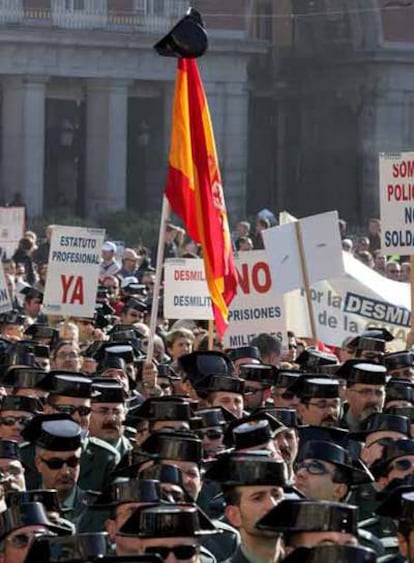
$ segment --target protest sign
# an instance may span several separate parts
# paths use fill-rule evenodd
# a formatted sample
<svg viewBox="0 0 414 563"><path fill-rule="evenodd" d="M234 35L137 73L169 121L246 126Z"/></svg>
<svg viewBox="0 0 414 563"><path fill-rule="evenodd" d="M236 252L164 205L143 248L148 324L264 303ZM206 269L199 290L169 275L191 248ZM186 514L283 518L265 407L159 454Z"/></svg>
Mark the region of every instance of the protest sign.
<svg viewBox="0 0 414 563"><path fill-rule="evenodd" d="M0 253L3 258L3 256L10 258L14 253L18 246L18 242L23 236L25 225L25 209L22 207L0 207Z"/></svg>
<svg viewBox="0 0 414 563"><path fill-rule="evenodd" d="M282 294L304 286L304 277L303 266L306 267L309 283L313 284L322 280L342 276L344 272L342 257L342 249L338 224L338 213L333 211L290 222L283 225L265 230L262 234L266 250L266 253L278 293ZM301 252L297 230L298 224L300 228L300 236L303 249L303 256Z"/></svg>
<svg viewBox="0 0 414 563"><path fill-rule="evenodd" d="M105 231L101 229L92 229L80 227L57 226L53 228L44 298L44 310L45 314L81 317L93 317L95 308L100 259Z"/></svg>
<svg viewBox="0 0 414 563"><path fill-rule="evenodd" d="M236 266L239 277L238 293L231 303L229 314L229 325L224 337L224 346L235 347L248 345L252 338L263 331L281 337L285 330L282 297L276 295L270 271L264 251L258 250L240 253L236 258ZM173 259L165 261L164 313L168 317L178 319L208 320L213 318L208 290L205 282L203 261L199 259L192 259L180 260Z"/></svg>
<svg viewBox="0 0 414 563"><path fill-rule="evenodd" d="M317 326L319 340L328 345L340 346L346 337L356 336L368 326L386 327L396 338L391 344L395 349L404 349L406 336L410 326L410 285L385 278L360 262L348 253L343 254L346 276L321 282L312 286L311 295ZM286 325L298 336L309 337L311 332L308 320L306 300L303 290L296 290L285 295L285 305Z"/></svg>
<svg viewBox="0 0 414 563"><path fill-rule="evenodd" d="M12 302L11 302L3 267L4 266L0 265L0 314L13 309Z"/></svg>
<svg viewBox="0 0 414 563"><path fill-rule="evenodd" d="M379 158L380 209L381 215L381 231L382 249L388 254L414 255L414 152L404 153L380 153Z"/></svg>

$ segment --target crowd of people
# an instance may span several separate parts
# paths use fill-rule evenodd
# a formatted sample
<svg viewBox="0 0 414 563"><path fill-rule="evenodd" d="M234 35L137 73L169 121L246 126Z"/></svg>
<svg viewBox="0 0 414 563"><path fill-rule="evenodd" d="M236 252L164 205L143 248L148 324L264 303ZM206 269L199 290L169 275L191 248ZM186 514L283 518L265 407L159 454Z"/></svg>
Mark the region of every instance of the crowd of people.
<svg viewBox="0 0 414 563"><path fill-rule="evenodd" d="M414 365L412 350L393 351L392 335L385 329L369 328L334 351L289 332L286 344L259 329L248 346L226 349L216 340L209 350L209 334L201 321L166 319L159 303L156 334L150 335L149 323L155 277L149 250L126 248L118 259L116 244L108 240L103 245L95 312L92 317L48 318L42 308L52 225L39 245L34 233L26 232L13 258L2 260L13 308L0 316L0 560L9 563L67 562L216 563L310 563L396 561L414 562ZM199 255L196 245L185 242L185 232L171 224L167 228L165 256ZM233 242L242 251L248 237L254 248L261 248L260 224L256 242L249 238L250 224L242 221ZM147 358L149 338L154 340L154 358Z"/></svg>

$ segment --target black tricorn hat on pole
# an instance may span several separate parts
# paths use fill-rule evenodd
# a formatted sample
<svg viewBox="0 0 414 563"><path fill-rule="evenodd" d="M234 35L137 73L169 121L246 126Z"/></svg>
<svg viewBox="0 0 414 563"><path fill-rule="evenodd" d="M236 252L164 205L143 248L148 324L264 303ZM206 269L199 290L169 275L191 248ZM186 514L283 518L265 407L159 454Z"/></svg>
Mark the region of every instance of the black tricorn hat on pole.
<svg viewBox="0 0 414 563"><path fill-rule="evenodd" d="M186 15L159 41L154 45L154 49L162 56L188 58L196 58L202 56L208 48L208 39L200 14L192 8L189 8Z"/></svg>

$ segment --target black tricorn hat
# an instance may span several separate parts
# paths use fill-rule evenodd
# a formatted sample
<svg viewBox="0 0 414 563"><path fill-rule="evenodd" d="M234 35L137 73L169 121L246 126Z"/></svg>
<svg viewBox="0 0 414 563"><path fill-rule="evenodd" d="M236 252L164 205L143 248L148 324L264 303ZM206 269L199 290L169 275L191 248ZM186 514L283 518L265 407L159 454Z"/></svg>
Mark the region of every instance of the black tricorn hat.
<svg viewBox="0 0 414 563"><path fill-rule="evenodd" d="M379 338L375 338L371 336L356 336L348 345L349 347L354 348L356 352L361 351L371 352L382 355L385 353L385 340Z"/></svg>
<svg viewBox="0 0 414 563"><path fill-rule="evenodd" d="M216 351L197 351L181 356L178 360L178 364L192 384L196 384L200 381L209 376L218 374L225 375L231 375L232 371L232 364L230 358L224 353Z"/></svg>
<svg viewBox="0 0 414 563"><path fill-rule="evenodd" d="M410 420L411 424L414 424L414 406L406 407L397 407L393 406L395 407L390 407L386 408L384 412L388 414L398 415L399 416L406 417Z"/></svg>
<svg viewBox="0 0 414 563"><path fill-rule="evenodd" d="M321 440L330 442L331 441L343 447L347 448L349 433L347 429L336 427L325 427L309 425L298 426L298 432L300 443L305 443L311 440Z"/></svg>
<svg viewBox="0 0 414 563"><path fill-rule="evenodd" d="M408 418L401 416L383 413L372 413L361 423L362 429L359 431L354 433L350 433L349 437L354 440L359 440L364 441L367 435L375 432L384 431L389 431L398 432L407 436L410 436L410 421Z"/></svg>
<svg viewBox="0 0 414 563"><path fill-rule="evenodd" d="M34 340L43 339L49 339L49 344L52 345L58 340L59 336L59 331L53 327L36 323L34 323L27 327L24 332L25 335L32 336Z"/></svg>
<svg viewBox="0 0 414 563"><path fill-rule="evenodd" d="M18 442L10 440L0 440L0 459L8 459L21 460L20 450Z"/></svg>
<svg viewBox="0 0 414 563"><path fill-rule="evenodd" d="M113 369L126 370L126 364L124 359L115 355L110 354L105 356L98 366L97 371L101 373L109 369Z"/></svg>
<svg viewBox="0 0 414 563"><path fill-rule="evenodd" d="M409 350L405 350L391 353L384 355L383 362L388 371L399 369L414 368L414 356Z"/></svg>
<svg viewBox="0 0 414 563"><path fill-rule="evenodd" d="M139 478L144 480L147 479L153 479L158 481L163 484L165 483L177 485L184 489L184 479L182 470L178 466L167 463L154 463L154 464L139 471Z"/></svg>
<svg viewBox="0 0 414 563"><path fill-rule="evenodd" d="M258 347L254 346L243 346L245 347L231 348L226 350L228 357L233 361L244 358L248 358L257 360L261 361L260 351Z"/></svg>
<svg viewBox="0 0 414 563"><path fill-rule="evenodd" d="M387 371L385 367L381 365L365 362L355 362L355 360L349 360L341 366L337 372L337 377L346 379L348 386L359 383L370 385L385 385L386 381Z"/></svg>
<svg viewBox="0 0 414 563"><path fill-rule="evenodd" d="M35 397L24 396L16 395L7 395L2 398L0 405L0 412L5 411L13 410L18 411L24 411L32 413L41 413L43 409L42 403Z"/></svg>
<svg viewBox="0 0 414 563"><path fill-rule="evenodd" d="M348 485L360 485L365 483L369 483L374 481L372 474L361 460L354 461L346 449L332 442L319 440L315 440L304 443L299 450L297 461L299 462L306 459L315 459L328 462L341 468L346 476Z"/></svg>
<svg viewBox="0 0 414 563"><path fill-rule="evenodd" d="M394 336L385 328L373 326L368 326L359 336L376 338L384 341L387 342L394 340Z"/></svg>
<svg viewBox="0 0 414 563"><path fill-rule="evenodd" d="M294 533L296 532L331 531L357 535L358 513L358 507L342 503L336 502L305 500L284 500L266 513L256 524L256 528L269 531Z"/></svg>
<svg viewBox="0 0 414 563"><path fill-rule="evenodd" d="M28 552L25 563L38 563L41 561L45 563L61 563L65 562L69 563L76 562L105 561L105 556L108 552L108 534L105 532L96 532L94 533L83 533L62 537L41 536L35 539Z"/></svg>
<svg viewBox="0 0 414 563"><path fill-rule="evenodd" d="M10 386L14 388L40 388L42 383L47 375L45 371L35 367L10 367L2 379L2 384L6 386Z"/></svg>
<svg viewBox="0 0 414 563"><path fill-rule="evenodd" d="M92 402L97 403L126 403L126 394L124 388L118 383L107 378L108 381L96 383L93 383L92 387L93 393L92 398Z"/></svg>
<svg viewBox="0 0 414 563"><path fill-rule="evenodd" d="M52 395L59 395L71 397L88 398L92 398L92 379L75 372L51 371L44 380L41 387Z"/></svg>
<svg viewBox="0 0 414 563"><path fill-rule="evenodd" d="M274 437L274 431L272 431L269 421L263 418L259 420L239 424L234 428L232 430L233 444L236 451L241 450L245 450L249 448L253 448L265 444Z"/></svg>
<svg viewBox="0 0 414 563"><path fill-rule="evenodd" d="M225 426L229 420L226 420L225 415L222 408L218 407L209 407L207 408L197 409L194 414L201 419L201 428L207 428L217 426Z"/></svg>
<svg viewBox="0 0 414 563"><path fill-rule="evenodd" d="M301 376L287 389L292 393L304 400L315 397L322 398L339 398L339 381L326 377L322 377L318 375L311 377L307 374Z"/></svg>
<svg viewBox="0 0 414 563"><path fill-rule="evenodd" d="M297 413L296 409L276 407L260 407L253 412L256 413L260 411L260 410L268 413L274 417L282 423L285 427L290 428L294 427L295 428L299 425L298 420Z"/></svg>
<svg viewBox="0 0 414 563"><path fill-rule="evenodd" d="M401 379L395 378L388 381L386 388L386 393L385 404L391 401L406 401L412 403L414 402L414 391L413 387L407 384L407 382Z"/></svg>
<svg viewBox="0 0 414 563"><path fill-rule="evenodd" d="M38 446L50 451L70 451L77 450L81 445L81 430L79 425L75 423L69 415L60 413L56 414L40 415L34 417L21 432L22 437L26 440L34 443Z"/></svg>
<svg viewBox="0 0 414 563"><path fill-rule="evenodd" d="M384 445L381 458L373 463L370 468L374 476L377 477L381 476L387 469L390 463L399 457L410 456L414 456L414 440L410 439L399 439Z"/></svg>
<svg viewBox="0 0 414 563"><path fill-rule="evenodd" d="M273 385L276 387L289 388L297 379L297 378L304 374L299 370L286 370L282 369L276 371L274 376Z"/></svg>
<svg viewBox="0 0 414 563"><path fill-rule="evenodd" d="M161 57L179 57L187 59L193 59L203 56L208 47L208 39L199 13L191 7L185 16L159 41L153 47Z"/></svg>
<svg viewBox="0 0 414 563"><path fill-rule="evenodd" d="M381 500L381 502L375 510L376 514L398 520L400 518L402 510L402 499L403 495L410 492L414 492L414 474L410 474L401 479L393 479L381 492L377 494L377 498Z"/></svg>
<svg viewBox="0 0 414 563"><path fill-rule="evenodd" d="M205 474L205 479L215 481L224 486L260 486L264 485L285 487L288 486L287 466L283 461L273 458L262 452L251 452L238 452L224 453L217 457L217 460L210 465Z"/></svg>
<svg viewBox="0 0 414 563"><path fill-rule="evenodd" d="M122 536L132 536L142 538L165 537L185 537L198 536L217 533L218 531L209 518L204 514L200 508L193 504L158 504L153 506L141 507L136 510L120 529L118 534Z"/></svg>
<svg viewBox="0 0 414 563"><path fill-rule="evenodd" d="M411 492L402 494L402 509L400 517L400 521L408 521L412 523L414 520L414 493Z"/></svg>
<svg viewBox="0 0 414 563"><path fill-rule="evenodd" d="M212 375L208 380L207 387L208 393L216 392L221 391L232 393L240 394L244 394L245 381L237 377L233 377L224 375Z"/></svg>
<svg viewBox="0 0 414 563"><path fill-rule="evenodd" d="M295 359L295 363L299 365L304 371L318 372L320 367L324 365L334 365L338 364L338 360L335 355L320 351L314 348L307 348Z"/></svg>
<svg viewBox="0 0 414 563"><path fill-rule="evenodd" d="M240 367L240 378L244 379L247 381L253 381L261 383L263 387L270 387L273 383L275 371L275 367L271 365L261 364L242 364Z"/></svg>
<svg viewBox="0 0 414 563"><path fill-rule="evenodd" d="M47 512L61 512L61 507L59 501L57 489L32 489L27 491L11 491L6 494L6 503L8 507L17 506L24 503L31 503L36 502L41 503Z"/></svg>
<svg viewBox="0 0 414 563"><path fill-rule="evenodd" d="M33 525L42 525L51 531L60 535L66 535L71 533L69 529L61 527L50 522L47 516L45 509L41 503L37 502L31 503L23 503L18 506L13 506L9 508L4 512L0 514L0 542L11 532L20 528Z"/></svg>
<svg viewBox="0 0 414 563"><path fill-rule="evenodd" d="M18 325L19 326L24 325L26 321L26 315L24 315L21 311L14 309L1 314L0 315L0 324Z"/></svg>
<svg viewBox="0 0 414 563"><path fill-rule="evenodd" d="M161 458L166 459L186 461L190 461L200 464L203 456L202 449L202 442L191 432L161 430L153 433L142 443L141 448L144 453L154 454L158 454Z"/></svg>
<svg viewBox="0 0 414 563"><path fill-rule="evenodd" d="M106 488L90 507L93 509L99 509L116 506L121 504L130 502L147 503L151 504L160 502L161 496L160 482L156 480L144 479L124 479L113 483Z"/></svg>
<svg viewBox="0 0 414 563"><path fill-rule="evenodd" d="M372 549L360 546L346 545L336 545L319 545L311 548L305 547L301 547L297 548L284 559L282 563L375 563L377 560L376 552Z"/></svg>
<svg viewBox="0 0 414 563"><path fill-rule="evenodd" d="M175 396L164 396L146 399L139 407L135 408L133 412L128 413L135 418L144 419L154 421L188 421L193 417L193 413L190 402L183 397Z"/></svg>

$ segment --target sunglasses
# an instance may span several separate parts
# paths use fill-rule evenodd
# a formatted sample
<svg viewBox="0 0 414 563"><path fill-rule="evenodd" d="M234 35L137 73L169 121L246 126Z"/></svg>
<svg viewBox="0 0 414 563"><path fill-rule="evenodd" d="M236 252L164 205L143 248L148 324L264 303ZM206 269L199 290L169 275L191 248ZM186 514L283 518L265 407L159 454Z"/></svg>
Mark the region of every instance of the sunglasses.
<svg viewBox="0 0 414 563"><path fill-rule="evenodd" d="M285 393L281 393L275 392L271 395L276 398L280 397L285 400L293 400L295 397L294 393L287 391L283 392Z"/></svg>
<svg viewBox="0 0 414 563"><path fill-rule="evenodd" d="M49 469L56 470L62 469L64 465L66 465L71 468L75 468L79 466L80 462L80 458L76 456L72 456L66 459L56 458L47 459L41 458L39 459L46 464Z"/></svg>
<svg viewBox="0 0 414 563"><path fill-rule="evenodd" d="M32 417L17 417L8 416L4 417L0 417L0 425L11 426L18 424L25 426L30 422L31 418Z"/></svg>
<svg viewBox="0 0 414 563"><path fill-rule="evenodd" d="M32 536L28 534L21 533L21 534L14 535L13 537L7 539L7 540L13 547L18 548L24 548L28 546L32 540Z"/></svg>
<svg viewBox="0 0 414 563"><path fill-rule="evenodd" d="M400 471L405 471L410 470L414 466L414 462L412 460L408 459L401 459L394 461L391 465L391 469L394 469Z"/></svg>
<svg viewBox="0 0 414 563"><path fill-rule="evenodd" d="M68 414L71 416L77 412L80 416L88 416L92 411L93 410L89 407L85 406L81 406L77 407L70 405L55 405L54 407L57 411L61 413Z"/></svg>
<svg viewBox="0 0 414 563"><path fill-rule="evenodd" d="M296 467L296 472L304 468L310 475L318 475L320 476L329 474L330 472L319 460L314 460L309 462L299 462Z"/></svg>
<svg viewBox="0 0 414 563"><path fill-rule="evenodd" d="M206 437L210 440L217 440L223 437L224 434L223 431L216 429L218 430L212 429L208 429L206 430L202 430L198 431L199 436L200 438L204 438Z"/></svg>
<svg viewBox="0 0 414 563"><path fill-rule="evenodd" d="M167 559L170 553L173 553L177 560L187 560L193 558L198 552L198 545L179 545L181 546L169 547L149 547L145 548L145 554L156 554L160 556L163 560Z"/></svg>

